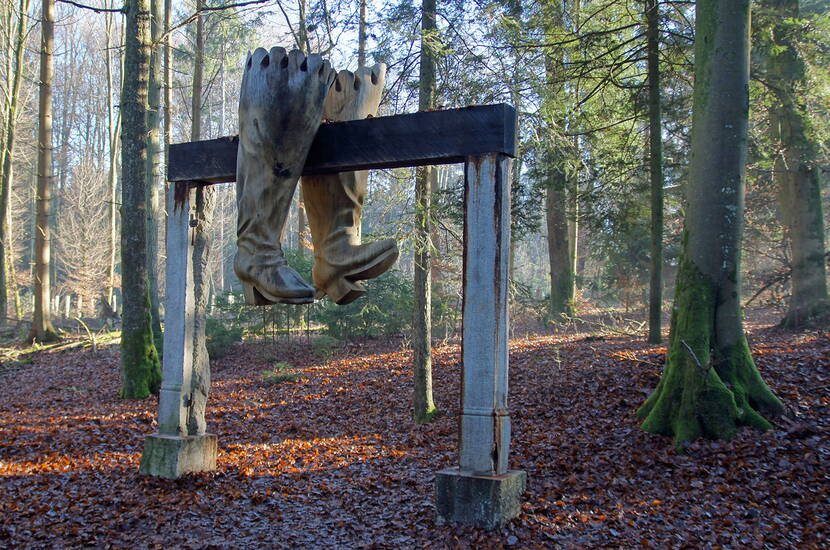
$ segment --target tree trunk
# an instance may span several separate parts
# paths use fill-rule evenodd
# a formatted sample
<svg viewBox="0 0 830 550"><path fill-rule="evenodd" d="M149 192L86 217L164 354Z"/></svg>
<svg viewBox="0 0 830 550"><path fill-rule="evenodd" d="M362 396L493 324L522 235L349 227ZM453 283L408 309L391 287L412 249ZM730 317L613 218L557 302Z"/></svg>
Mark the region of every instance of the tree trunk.
<svg viewBox="0 0 830 550"><path fill-rule="evenodd" d="M302 186L297 194L297 232L298 252L300 256L305 257L310 247L311 243L308 233L308 225ZM305 0L298 0L298 10L299 14L297 40L297 48L301 51L307 54L309 53L308 46L309 46L308 39L306 15L306 7Z"/></svg>
<svg viewBox="0 0 830 550"><path fill-rule="evenodd" d="M783 221L792 254L792 288L788 311L781 324L795 328L803 326L814 316L828 310L824 232L818 151L810 118L799 98L805 85L805 65L795 46L796 37L791 34L797 30L789 21L799 17L799 0L764 0L765 7L769 8L773 17L772 40L781 53L770 52L767 67L767 76L775 102L770 111L770 136L775 147L774 180L778 189Z"/></svg>
<svg viewBox="0 0 830 550"><path fill-rule="evenodd" d="M172 98L173 81L172 76L172 45L170 33L172 22L172 0L164 0L164 63L163 67L164 73L164 149L165 169L169 166L170 143L172 142L172 115L173 111ZM167 239L167 213L165 204L168 193L168 185L164 176L164 199L161 203L161 220L163 232L162 243L164 247L163 256L167 257L166 243Z"/></svg>
<svg viewBox="0 0 830 550"><path fill-rule="evenodd" d="M555 158L549 160L546 194L546 220L548 236L548 253L551 285L549 306L551 316L555 319L561 314L572 314L573 293L573 274L571 268L571 261L568 238L568 224L566 207L567 201L567 195L565 191L566 177L561 168L560 161Z"/></svg>
<svg viewBox="0 0 830 550"><path fill-rule="evenodd" d="M194 62L191 105L191 141L196 141L200 139L201 133L202 88L203 80L204 56L204 25L203 16L200 11L197 17L196 22L196 34L194 50ZM204 0L198 0L196 6L197 10L202 10L204 6Z"/></svg>
<svg viewBox="0 0 830 550"><path fill-rule="evenodd" d="M414 420L418 423L428 423L438 413L432 395L431 314L431 257L432 253L431 232L431 173L434 168L429 166L416 168L415 201L416 212L414 244L414 306L413 337L414 359ZM419 99L419 110L426 110L434 107L435 91L435 63L434 54L429 45L429 40L436 31L436 0L422 0L422 15Z"/></svg>
<svg viewBox="0 0 830 550"><path fill-rule="evenodd" d="M121 249L123 309L121 350L122 398L142 398L159 391L161 379L160 365L153 334L147 271L147 177L148 157L147 136L148 83L150 70L151 16L150 0L128 0L126 7L124 68L122 80L121 114L122 170Z"/></svg>
<svg viewBox="0 0 830 550"><path fill-rule="evenodd" d="M568 192L567 196L568 206L568 231L567 235L568 245L568 256L571 281L570 296L570 302L572 313L576 308L575 298L576 294L578 247L579 225L579 171L577 167L568 177ZM573 157L578 160L579 158L579 144L578 137L574 137L573 142L574 147L573 152Z"/></svg>
<svg viewBox="0 0 830 550"><path fill-rule="evenodd" d="M158 271L158 228L157 223L159 212L160 146L161 72L161 44L163 8L163 0L151 0L151 39L152 43L148 81L148 100L147 123L148 127L147 154L147 254L148 290L150 295L152 326L157 348L161 349L162 337L160 314Z"/></svg>
<svg viewBox="0 0 830 550"><path fill-rule="evenodd" d="M10 203L13 180L13 164L17 115L27 34L27 18L29 6L29 0L20 0L18 8L17 32L15 37L14 50L14 70L11 90L5 115L6 134L3 143L4 148L2 156L2 191L0 191L0 244L2 248L0 255L0 316L7 316L10 291L15 292L16 285L10 284L12 277L8 276L14 268L14 254L10 245L11 235L11 214Z"/></svg>
<svg viewBox="0 0 830 550"><path fill-rule="evenodd" d="M662 339L662 275L663 253L663 181L662 126L659 57L659 9L657 0L646 0L645 6L647 26L647 62L649 97L649 154L651 209L651 250L649 306L649 330L648 341L652 343L660 343Z"/></svg>
<svg viewBox="0 0 830 550"><path fill-rule="evenodd" d="M568 187L569 183L564 164L564 154L552 142L546 152L547 177L546 188L546 216L550 278L549 316L556 320L560 315L573 313L574 292L574 279L568 223ZM550 105L550 112L555 113L563 108L555 102L564 101L564 92L561 83L557 82L557 69L562 67L563 53L556 47L545 52L544 58L547 89L546 100ZM546 5L545 26L546 34L553 34L562 24L562 8L553 2ZM558 131L565 126L562 118L552 121L554 131Z"/></svg>
<svg viewBox="0 0 830 550"><path fill-rule="evenodd" d="M367 22L367 0L359 0L359 15L358 38L358 68L362 68L366 66L366 54Z"/></svg>
<svg viewBox="0 0 830 550"><path fill-rule="evenodd" d="M513 71L508 84L512 103L516 111L516 128L522 128L521 116L522 98L520 90L522 83L521 71L523 70L521 63L522 50L513 43ZM521 136L518 130L515 136L514 144L517 155L513 162L511 188L511 197L515 198L521 195L521 181L522 159L520 151ZM510 284L509 291L512 296L514 290L515 260L520 238L519 230L511 230L510 253L508 271ZM521 28L522 22L522 0L506 0L506 6L517 27Z"/></svg>
<svg viewBox="0 0 830 550"><path fill-rule="evenodd" d="M110 195L109 216L110 242L110 250L106 296L109 306L113 305L116 272L118 240L117 225L118 179L117 163L119 126L120 122L120 114L116 114L113 99L114 84L112 46L113 14L107 12L105 16L106 50L107 114L109 157L109 164L108 179Z"/></svg>
<svg viewBox="0 0 830 550"><path fill-rule="evenodd" d="M42 7L39 102L37 187L36 198L37 202L35 236L34 312L31 329L28 336L29 341L45 341L58 339L51 322L50 278L50 226L52 191L52 86L54 70L54 0L43 0Z"/></svg>
<svg viewBox="0 0 830 550"><path fill-rule="evenodd" d="M752 359L742 324L740 305L740 255L743 221L745 164L747 151L749 52L749 0L699 0L696 6L695 78L690 176L687 191L688 205L667 361L658 387L638 411L644 431L673 436L677 445L698 438L729 439L742 424L764 429L772 427L763 415L771 417L783 412L783 406L764 383Z"/></svg>
<svg viewBox="0 0 830 550"><path fill-rule="evenodd" d="M194 303L193 346L191 385L192 402L188 410L188 433L204 433L205 429L204 413L210 386L210 368L208 352L206 346L205 317L210 289L210 227L213 211L213 189L206 186L199 186L195 193L195 218L196 224L193 230L193 250L192 254ZM191 141L201 140L202 116L201 99L204 70L204 30L205 16L199 15L197 23L192 92L193 96L192 111ZM204 7L204 0L198 0L197 9Z"/></svg>

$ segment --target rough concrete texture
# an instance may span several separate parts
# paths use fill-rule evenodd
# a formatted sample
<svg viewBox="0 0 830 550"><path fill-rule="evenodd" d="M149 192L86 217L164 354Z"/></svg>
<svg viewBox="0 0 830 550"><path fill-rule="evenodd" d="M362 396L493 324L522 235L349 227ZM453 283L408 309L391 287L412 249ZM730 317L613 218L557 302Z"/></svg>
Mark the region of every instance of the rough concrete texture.
<svg viewBox="0 0 830 550"><path fill-rule="evenodd" d="M183 437L158 434L153 434L146 437L139 472L143 474L175 479L187 473L194 472L208 471L216 469L217 439L214 434L208 434Z"/></svg>
<svg viewBox="0 0 830 550"><path fill-rule="evenodd" d="M520 513L522 496L526 488L526 475L525 471L511 470L504 474L491 476L476 475L456 468L439 471L436 476L435 489L437 520L438 525L449 523L458 523L492 530L502 526Z"/></svg>

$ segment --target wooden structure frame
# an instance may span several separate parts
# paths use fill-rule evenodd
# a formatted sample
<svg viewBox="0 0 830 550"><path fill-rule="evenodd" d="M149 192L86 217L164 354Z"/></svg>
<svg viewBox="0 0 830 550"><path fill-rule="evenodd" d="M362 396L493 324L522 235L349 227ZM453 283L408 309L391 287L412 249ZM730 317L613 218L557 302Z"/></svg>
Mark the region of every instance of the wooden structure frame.
<svg viewBox="0 0 830 550"><path fill-rule="evenodd" d="M307 159L303 175L410 166L465 162L463 316L463 374L458 466L438 473L436 480L436 508L439 522L454 521L493 528L518 514L525 485L525 472L507 470L511 426L507 406L508 380L508 279L510 228L511 157L515 156L516 114L511 106L502 104L321 124ZM148 436L164 443L153 448L154 460L148 460L151 445L145 444L142 472L175 478L185 473L215 468L216 439L213 435L189 436L186 426L191 384L194 320L206 312L195 310L193 295L192 235L192 191L199 186L235 181L237 137L171 145L167 177L171 185L168 200L167 255L163 377L159 409L159 433Z"/></svg>

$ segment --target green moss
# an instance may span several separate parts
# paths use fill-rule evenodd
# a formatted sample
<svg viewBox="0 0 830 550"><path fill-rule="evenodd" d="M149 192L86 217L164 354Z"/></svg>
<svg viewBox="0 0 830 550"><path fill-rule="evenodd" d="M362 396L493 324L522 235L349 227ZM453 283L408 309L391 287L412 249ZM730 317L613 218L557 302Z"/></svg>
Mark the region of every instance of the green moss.
<svg viewBox="0 0 830 550"><path fill-rule="evenodd" d="M686 442L699 438L716 439L731 439L739 426L750 426L766 430L772 426L762 415L775 416L783 412L783 406L767 387L755 366L745 336L733 347L719 351L715 324L718 286L701 272L689 260L683 259L678 276L676 304L672 319L669 351L665 368L658 386L636 413L643 419L642 429L649 432L673 437L679 449Z"/></svg>
<svg viewBox="0 0 830 550"><path fill-rule="evenodd" d="M272 370L264 370L262 374L264 381L271 384L280 384L286 382L296 382L302 378L302 373L292 372L291 369L291 365L286 362L277 362Z"/></svg>
<svg viewBox="0 0 830 550"><path fill-rule="evenodd" d="M560 314L564 313L569 315L574 313L573 290L574 286L573 281L573 274L570 270L566 270L554 285L552 285L552 293L550 299L550 314L552 319L559 319Z"/></svg>
<svg viewBox="0 0 830 550"><path fill-rule="evenodd" d="M147 397L151 394L158 394L161 386L161 367L158 353L155 346L149 309L149 296L146 296L146 316L145 321L141 326L131 330L127 329L122 330L121 349L121 362L122 386L120 394L121 398L136 399L142 399Z"/></svg>
<svg viewBox="0 0 830 550"><path fill-rule="evenodd" d="M440 411L433 404L433 406L424 411L420 414L414 414L414 421L418 424L426 424L431 422L435 419L440 416Z"/></svg>

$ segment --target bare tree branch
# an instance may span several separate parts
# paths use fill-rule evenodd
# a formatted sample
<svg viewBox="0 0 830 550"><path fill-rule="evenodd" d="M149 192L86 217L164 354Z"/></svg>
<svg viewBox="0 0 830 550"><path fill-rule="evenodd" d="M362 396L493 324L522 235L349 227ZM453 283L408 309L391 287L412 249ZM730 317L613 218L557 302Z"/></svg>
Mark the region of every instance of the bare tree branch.
<svg viewBox="0 0 830 550"><path fill-rule="evenodd" d="M107 12L124 13L124 8L102 8L86 5L69 0L56 0L57 2L72 5L79 8L84 9L90 10L96 13L105 13Z"/></svg>
<svg viewBox="0 0 830 550"><path fill-rule="evenodd" d="M205 12L216 11L220 11L234 8L267 3L274 0L250 0L243 2L219 5L217 6L205 6L191 14L181 21L172 26L163 34L159 38L158 43L162 42L174 31L189 24L197 19L199 15ZM282 9L281 4L278 0L277 3L281 10Z"/></svg>

